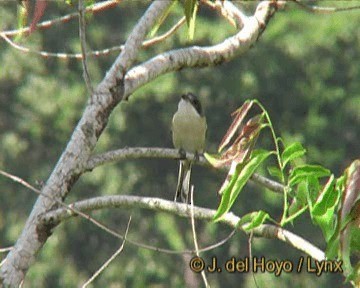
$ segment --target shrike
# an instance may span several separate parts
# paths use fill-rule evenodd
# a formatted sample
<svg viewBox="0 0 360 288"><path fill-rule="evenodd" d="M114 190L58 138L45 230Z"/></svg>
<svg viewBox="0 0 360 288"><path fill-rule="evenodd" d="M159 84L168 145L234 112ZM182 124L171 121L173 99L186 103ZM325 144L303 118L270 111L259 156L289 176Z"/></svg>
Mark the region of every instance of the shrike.
<svg viewBox="0 0 360 288"><path fill-rule="evenodd" d="M199 153L203 153L205 146L205 137L207 126L206 120L202 110L201 104L197 97L191 93L182 95L178 105L178 110L174 115L172 121L172 135L174 147L178 149L183 153L189 152L198 155ZM190 177L192 162L191 160L180 160L179 174L175 197L174 202L180 197L183 202L188 203L189 201L188 197L190 188Z"/></svg>

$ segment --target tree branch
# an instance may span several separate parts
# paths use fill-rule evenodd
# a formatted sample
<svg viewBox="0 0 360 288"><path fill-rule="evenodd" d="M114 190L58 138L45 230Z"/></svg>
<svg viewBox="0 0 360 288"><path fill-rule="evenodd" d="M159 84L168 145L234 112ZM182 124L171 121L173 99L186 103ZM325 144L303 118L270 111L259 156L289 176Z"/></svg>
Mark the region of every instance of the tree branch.
<svg viewBox="0 0 360 288"><path fill-rule="evenodd" d="M75 209L85 213L90 211L108 208L142 208L160 212L166 212L186 218L191 218L192 212L194 219L200 220L212 221L215 214L216 210L193 206L193 213L189 205L165 200L158 198L121 195L114 195L108 196L97 197L81 201L71 204ZM325 260L325 253L303 238L287 230L273 225L263 224L253 230L254 236L280 240L299 250L304 252L319 261ZM41 215L40 220L44 225L54 223L58 223L77 215L65 208L60 208ZM230 212L225 215L219 222L227 225L233 228L237 228L239 217ZM128 238L130 244L131 242Z"/></svg>
<svg viewBox="0 0 360 288"><path fill-rule="evenodd" d="M90 171L99 166L109 163L122 161L128 159L151 158L173 159L175 160L183 158L183 154L182 156L177 149L164 148L146 147L134 147L132 148L127 148L115 150L100 154L90 157L86 165L85 170ZM251 180L257 184L266 188L274 192L283 193L284 187L282 184L255 173L252 175ZM200 165L213 168L202 155L196 163ZM186 156L187 159L192 160L195 158L195 155L191 153L187 153ZM225 170L226 168L222 169Z"/></svg>
<svg viewBox="0 0 360 288"><path fill-rule="evenodd" d="M125 233L124 238L121 245L117 251L98 269L82 286L82 288L84 288L86 287L96 279L110 264L123 250L125 243L126 239L129 229L131 221L131 217L130 215L129 219Z"/></svg>
<svg viewBox="0 0 360 288"><path fill-rule="evenodd" d="M128 38L125 44L124 49L118 57L100 84L99 84L87 105L82 116L69 141L67 146L43 188L42 192L50 197L39 196L26 223L24 228L14 247L7 256L6 260L0 268L0 287L2 283L6 286L18 287L30 266L35 260L36 253L40 250L52 232L52 225L39 225L38 220L39 215L52 209L56 208L58 204L52 198L63 200L67 195L83 171L89 157L107 123L109 115L122 98L121 90L124 74L134 62L143 41L148 32L163 12L172 2L163 0L153 2L135 26Z"/></svg>
<svg viewBox="0 0 360 288"><path fill-rule="evenodd" d="M341 12L353 10L360 9L360 5L351 6L347 7L325 7L313 5L308 5L299 1L300 0L291 0L301 7L307 11L314 13L325 14L329 14L337 12Z"/></svg>
<svg viewBox="0 0 360 288"><path fill-rule="evenodd" d="M64 23L68 22L73 19L78 17L80 15L76 12L74 13L68 14L64 16L59 17L55 19L50 20L46 20L36 24L36 30L48 28L58 23ZM95 13L109 9L119 4L121 0L108 0L103 2L95 3L85 8L85 12L87 13L91 13L95 14ZM30 27L23 27L25 28L17 29L13 30L3 31L1 33L7 36L15 36L21 34L26 34L30 31Z"/></svg>
<svg viewBox="0 0 360 288"><path fill-rule="evenodd" d="M120 52L124 49L124 45L115 46L101 50L94 50L86 52L85 54L81 53L74 53L54 52L42 51L29 48L18 44L11 40L8 35L4 32L0 32L0 37L2 37L9 45L18 50L25 53L30 53L38 55L47 58L53 57L54 58L65 59L74 58L80 60L84 58L84 56L104 56L108 55L112 52ZM147 40L143 40L142 47L147 48L162 42L168 38L176 32L185 22L186 18L182 17L176 24L163 34L159 35Z"/></svg>
<svg viewBox="0 0 360 288"><path fill-rule="evenodd" d="M204 47L194 46L187 48L172 50L156 56L146 62L139 65L128 71L125 77L125 89L124 98L126 99L137 89L143 85L166 73L180 70L184 68L195 67L205 67L220 64L246 52L255 44L258 38L277 9L276 2L270 1L265 1L260 3L257 8L254 16L247 17L229 1L224 1L227 3L222 7L231 11L231 15L235 15L238 22L242 29L235 35L224 40L223 42L213 46Z"/></svg>

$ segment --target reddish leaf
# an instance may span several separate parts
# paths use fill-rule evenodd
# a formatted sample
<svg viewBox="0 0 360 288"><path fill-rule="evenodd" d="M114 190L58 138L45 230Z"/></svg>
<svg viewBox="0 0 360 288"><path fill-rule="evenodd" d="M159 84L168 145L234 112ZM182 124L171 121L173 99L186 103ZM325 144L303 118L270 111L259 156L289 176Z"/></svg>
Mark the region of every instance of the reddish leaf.
<svg viewBox="0 0 360 288"><path fill-rule="evenodd" d="M360 160L358 159L353 162L347 170L347 178L346 185L342 200L341 214L340 215L341 219L344 220L347 215L348 215L353 207L353 206L360 195Z"/></svg>
<svg viewBox="0 0 360 288"><path fill-rule="evenodd" d="M254 147L258 136L261 129L263 128L262 121L264 119L262 113L261 115L257 115L250 119L242 128L239 135L229 147L226 151L222 153L220 157L212 164L216 167L221 167L230 165L232 162L236 162L236 164L246 162L249 158ZM232 130L230 134L232 134L231 137L226 140L226 146L230 141L234 136L234 132L239 131L239 129L234 129L235 126L239 126L234 124L236 122L241 123L243 120L247 111L244 115L243 111L248 110L247 108L245 109L240 108L237 112L241 112L237 114L238 117L241 113L243 115L241 121L237 121L241 118L236 117L229 130ZM248 105L245 106L249 107Z"/></svg>
<svg viewBox="0 0 360 288"><path fill-rule="evenodd" d="M248 148L248 141L244 138L239 140L241 141L240 142L235 144L235 143L231 146L229 147L227 151L222 154L220 158L223 162L223 165L220 166L230 165L233 161L240 163L244 161L246 157Z"/></svg>
<svg viewBox="0 0 360 288"><path fill-rule="evenodd" d="M30 34L36 30L36 26L37 24L40 20L43 15L46 8L47 4L46 0L36 0L34 12L33 18L30 26L29 33Z"/></svg>
<svg viewBox="0 0 360 288"><path fill-rule="evenodd" d="M234 144L235 144L241 140L239 139L247 138L245 139L252 140L252 138L256 137L260 131L262 127L261 128L263 117L262 113L261 115L257 115L252 118L249 120L248 121L241 130L240 134L234 142Z"/></svg>
<svg viewBox="0 0 360 288"><path fill-rule="evenodd" d="M346 184L342 199L342 204L340 210L340 217L339 221L340 223L340 227L343 226L343 228L340 232L340 246L342 258L344 262L345 270L351 271L351 266L350 257L351 249L350 245L351 241L351 231L352 227L359 225L359 215L360 207L359 209L360 197L360 159L356 159L346 170ZM347 223L345 222L350 221Z"/></svg>
<svg viewBox="0 0 360 288"><path fill-rule="evenodd" d="M229 143L232 138L241 124L251 107L254 102L252 101L246 101L241 107L231 114L234 118L234 119L231 125L222 140L219 146L218 151L219 152L221 152L225 146Z"/></svg>

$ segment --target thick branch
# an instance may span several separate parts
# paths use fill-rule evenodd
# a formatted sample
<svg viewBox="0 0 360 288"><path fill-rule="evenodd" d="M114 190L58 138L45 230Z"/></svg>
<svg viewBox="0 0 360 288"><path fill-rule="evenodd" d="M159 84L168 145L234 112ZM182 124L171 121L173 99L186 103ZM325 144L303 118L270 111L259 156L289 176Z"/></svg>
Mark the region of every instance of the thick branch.
<svg viewBox="0 0 360 288"><path fill-rule="evenodd" d="M135 208L133 207L148 209L156 211L166 212L186 218L191 218L190 206L182 203L178 203L157 198L120 195L104 196L81 201L71 204L72 207L82 212L87 212L107 208ZM306 240L295 234L282 228L272 225L264 224L253 230L255 236L281 240L282 241L320 261L325 259L325 253ZM44 224L58 223L77 215L65 208L60 208L56 210L48 212L40 217ZM194 206L193 213L195 219L200 220L212 221L216 211L210 209ZM240 217L228 212L220 222L225 224L236 229Z"/></svg>
<svg viewBox="0 0 360 288"><path fill-rule="evenodd" d="M51 234L52 225L39 225L38 220L38 216L43 213L52 209L56 208L57 204L53 199L64 199L67 195L76 181L83 171L89 157L107 123L110 113L122 97L121 89L114 89L121 86L124 75L134 61L145 37L155 22L163 12L172 2L163 0L153 2L150 7L139 21L129 36L125 44L124 49L114 63L103 80L99 85L84 111L82 117L74 131L68 144L42 191L45 194L50 196L50 198L39 196L21 234L12 250L7 256L6 260L1 267L0 274L0 287L2 282L7 286L18 287L30 266L34 262L36 253L38 252Z"/></svg>
<svg viewBox="0 0 360 288"><path fill-rule="evenodd" d="M192 47L169 51L154 57L146 62L139 65L131 69L125 76L125 98L129 97L136 89L156 78L166 73L180 70L180 69L192 67L205 67L220 64L246 52L254 45L260 35L264 30L269 20L275 12L277 7L276 2L270 1L261 2L257 8L254 16L247 17L228 1L224 8L231 9L231 15L236 16L237 22L243 27L238 33L231 37L216 45L207 47L192 46ZM239 12L235 13L236 9Z"/></svg>
<svg viewBox="0 0 360 288"><path fill-rule="evenodd" d="M136 147L132 148L127 148L111 151L93 156L88 161L85 169L90 171L97 167L108 163L122 161L128 159L151 158L176 159L179 159L184 156L180 154L178 150L174 149L164 148L140 147ZM258 174L253 174L251 180L261 186L265 187L274 192L283 193L284 189L283 185L273 180L267 178ZM209 167L212 167L202 155L199 158L198 164ZM195 155L190 153L186 153L186 158L190 160L194 159Z"/></svg>

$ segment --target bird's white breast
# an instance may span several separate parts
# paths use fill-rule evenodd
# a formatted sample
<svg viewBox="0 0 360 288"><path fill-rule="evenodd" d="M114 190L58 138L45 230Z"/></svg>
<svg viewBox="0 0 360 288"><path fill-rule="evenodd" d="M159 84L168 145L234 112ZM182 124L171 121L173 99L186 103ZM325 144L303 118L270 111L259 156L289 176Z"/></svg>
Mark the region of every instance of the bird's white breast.
<svg viewBox="0 0 360 288"><path fill-rule="evenodd" d="M178 110L175 114L173 118L172 126L173 134L173 141L175 148L184 150L192 153L199 152L203 152L205 143L206 123L205 117L200 116L197 112L195 108L187 101L181 100L178 106Z"/></svg>

